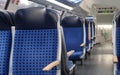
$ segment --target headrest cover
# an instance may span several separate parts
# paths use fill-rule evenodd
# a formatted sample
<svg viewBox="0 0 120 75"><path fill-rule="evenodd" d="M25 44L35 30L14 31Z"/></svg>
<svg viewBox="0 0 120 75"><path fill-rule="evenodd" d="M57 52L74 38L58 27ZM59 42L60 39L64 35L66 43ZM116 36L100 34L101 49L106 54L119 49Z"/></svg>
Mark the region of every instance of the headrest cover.
<svg viewBox="0 0 120 75"><path fill-rule="evenodd" d="M61 26L62 25L64 27L83 27L83 22L80 17L76 16L68 16L66 17L62 20Z"/></svg>
<svg viewBox="0 0 120 75"><path fill-rule="evenodd" d="M7 11L0 11L0 30L6 30L11 29L11 22L10 17Z"/></svg>
<svg viewBox="0 0 120 75"><path fill-rule="evenodd" d="M15 18L16 22L15 20L16 25L15 23L16 29L47 29L56 28L57 27L58 17L57 13L53 10L48 9L41 7L33 7L31 8L21 9L16 12Z"/></svg>
<svg viewBox="0 0 120 75"><path fill-rule="evenodd" d="M12 12L8 12L9 15L11 19L11 22L12 26L15 26L15 14Z"/></svg>

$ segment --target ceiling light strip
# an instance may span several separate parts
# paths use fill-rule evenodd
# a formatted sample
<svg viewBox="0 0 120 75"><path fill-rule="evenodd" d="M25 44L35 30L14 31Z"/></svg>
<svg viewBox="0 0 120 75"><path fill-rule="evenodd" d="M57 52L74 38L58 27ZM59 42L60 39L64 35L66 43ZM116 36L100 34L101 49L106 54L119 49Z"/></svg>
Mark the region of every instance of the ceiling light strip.
<svg viewBox="0 0 120 75"><path fill-rule="evenodd" d="M73 7L71 7L62 3L59 2L55 0L46 0L49 2L57 5L70 10L73 10Z"/></svg>

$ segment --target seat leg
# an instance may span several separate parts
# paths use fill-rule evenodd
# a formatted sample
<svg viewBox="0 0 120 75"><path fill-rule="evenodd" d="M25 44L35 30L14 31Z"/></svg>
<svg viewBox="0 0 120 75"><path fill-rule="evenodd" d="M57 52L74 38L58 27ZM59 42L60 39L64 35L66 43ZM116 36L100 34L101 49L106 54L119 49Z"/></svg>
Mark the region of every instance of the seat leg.
<svg viewBox="0 0 120 75"><path fill-rule="evenodd" d="M88 56L87 52L85 55L85 60L87 60Z"/></svg>
<svg viewBox="0 0 120 75"><path fill-rule="evenodd" d="M80 59L80 63L81 61L80 65L83 65L84 59Z"/></svg>
<svg viewBox="0 0 120 75"><path fill-rule="evenodd" d="M91 52L87 52L88 56L92 55L91 54Z"/></svg>

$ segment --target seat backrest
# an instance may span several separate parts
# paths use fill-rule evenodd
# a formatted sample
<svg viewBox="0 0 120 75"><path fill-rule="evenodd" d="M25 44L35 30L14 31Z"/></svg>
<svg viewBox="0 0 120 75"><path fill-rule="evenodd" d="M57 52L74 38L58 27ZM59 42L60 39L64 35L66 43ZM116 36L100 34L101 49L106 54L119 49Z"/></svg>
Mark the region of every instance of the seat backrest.
<svg viewBox="0 0 120 75"><path fill-rule="evenodd" d="M93 39L92 41L93 33L93 23L94 22L90 21L90 29L91 41L91 46L93 43Z"/></svg>
<svg viewBox="0 0 120 75"><path fill-rule="evenodd" d="M31 8L21 9L16 12L15 19L15 38L14 43L13 60L13 72L12 70L13 75L58 75L58 73L57 73L59 69L56 67L51 70L46 72L41 70L43 69L43 68L52 62L56 60L60 60L59 57L61 57L60 49L58 49L59 47L59 40L57 26L58 18L57 14L53 11L52 10L39 7L33 7Z"/></svg>
<svg viewBox="0 0 120 75"><path fill-rule="evenodd" d="M120 71L120 17L119 15L116 19L116 28L115 33L116 31L115 36L115 45L116 53L118 58L118 62L117 67Z"/></svg>
<svg viewBox="0 0 120 75"><path fill-rule="evenodd" d="M82 22L80 17L76 16L69 16L65 17L62 21L62 25L64 33L65 40L67 51L74 50L76 51L74 52L78 52L83 51L83 47L80 47L80 44L84 43L84 29L83 22Z"/></svg>
<svg viewBox="0 0 120 75"><path fill-rule="evenodd" d="M12 38L11 27L11 23L10 18L7 12L5 11L0 11L0 75L8 75L9 71L9 64L10 58L11 48Z"/></svg>
<svg viewBox="0 0 120 75"><path fill-rule="evenodd" d="M96 35L96 31L95 22L93 22L93 31L94 41L95 43L95 41L96 37L95 39Z"/></svg>
<svg viewBox="0 0 120 75"><path fill-rule="evenodd" d="M89 46L89 21L87 20L85 20L85 24L86 34L86 46Z"/></svg>

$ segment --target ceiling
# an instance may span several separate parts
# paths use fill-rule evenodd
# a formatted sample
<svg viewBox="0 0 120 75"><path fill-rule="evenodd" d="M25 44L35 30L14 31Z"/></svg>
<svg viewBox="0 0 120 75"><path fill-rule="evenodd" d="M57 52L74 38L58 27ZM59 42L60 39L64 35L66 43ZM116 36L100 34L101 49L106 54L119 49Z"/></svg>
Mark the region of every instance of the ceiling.
<svg viewBox="0 0 120 75"><path fill-rule="evenodd" d="M120 9L120 0L82 0L84 1L80 4L80 8L81 8L87 12L88 14L86 15L92 15L96 17L96 23L99 25L104 25L104 24L108 25L112 25L112 21L114 16L115 11L113 14L99 14L95 11L97 11L97 8L111 8L112 7L117 9L115 10L117 14L117 10L118 12Z"/></svg>
<svg viewBox="0 0 120 75"><path fill-rule="evenodd" d="M71 12L76 14L77 15L81 16L82 17L91 16L95 16L98 24L102 25L103 24L109 24L107 25L112 24L112 19L113 21L114 14L98 14L97 12L98 8L109 8L113 7L117 9L116 10L120 9L120 0L83 0L80 5L74 8ZM56 8L60 8L61 9L61 7L55 5L50 3L46 2L46 0L31 0L37 2L38 3L47 5L51 5ZM62 8L62 9L67 10L63 8Z"/></svg>

